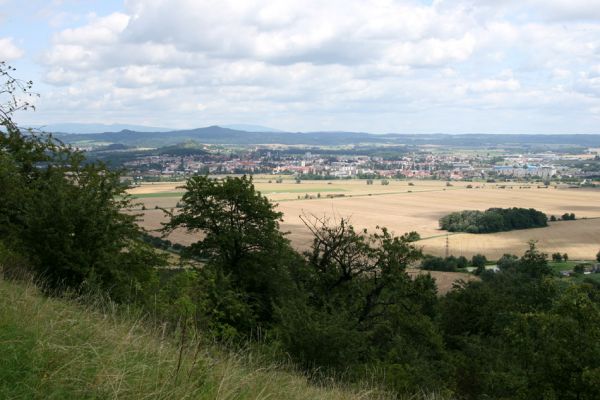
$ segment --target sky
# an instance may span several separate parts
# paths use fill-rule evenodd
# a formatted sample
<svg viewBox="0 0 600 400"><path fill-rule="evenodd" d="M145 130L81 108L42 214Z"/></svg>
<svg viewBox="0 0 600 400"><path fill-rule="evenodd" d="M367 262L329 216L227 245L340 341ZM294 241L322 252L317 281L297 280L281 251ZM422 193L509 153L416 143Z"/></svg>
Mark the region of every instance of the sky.
<svg viewBox="0 0 600 400"><path fill-rule="evenodd" d="M17 77L34 81L34 89L40 94L34 111L21 112L15 118L22 126L73 122L134 124L182 129L219 124L257 124L290 131L357 131L379 133L600 133L600 0L295 0L0 0L0 58L17 68Z"/></svg>

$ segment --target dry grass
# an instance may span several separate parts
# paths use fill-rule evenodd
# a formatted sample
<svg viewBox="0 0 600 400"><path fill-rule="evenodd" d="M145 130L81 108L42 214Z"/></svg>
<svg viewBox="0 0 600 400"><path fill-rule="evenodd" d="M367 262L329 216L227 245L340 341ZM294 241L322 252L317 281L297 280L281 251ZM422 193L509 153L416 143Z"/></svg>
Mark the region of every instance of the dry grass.
<svg viewBox="0 0 600 400"><path fill-rule="evenodd" d="M520 255L527 249L527 241L535 239L540 250L550 254L556 252L567 253L572 260L587 260L594 259L595 255L600 249L600 219L585 219L587 220L563 221L550 223L550 227L480 235L462 233L449 236L449 246L452 253L458 256L463 255L468 257L478 253L484 254L491 259L497 259L507 252ZM443 256L445 249L445 237L438 237L419 242L423 248L424 252Z"/></svg>
<svg viewBox="0 0 600 400"><path fill-rule="evenodd" d="M233 353L194 339L181 340L166 334L161 327L153 327L105 302L86 307L72 301L43 297L33 285L15 284L0 280L0 398L7 399L337 399L379 399L388 398L383 393L372 390L351 390L332 384L326 388L309 384L303 375L286 370L285 366L268 364L254 353Z"/></svg>
<svg viewBox="0 0 600 400"><path fill-rule="evenodd" d="M435 279L439 295L443 295L449 292L453 288L455 283L462 280L463 282L478 281L481 279L474 275L468 273L456 272L431 271L427 271L419 269L408 269L407 271L410 276L423 275L429 274Z"/></svg>

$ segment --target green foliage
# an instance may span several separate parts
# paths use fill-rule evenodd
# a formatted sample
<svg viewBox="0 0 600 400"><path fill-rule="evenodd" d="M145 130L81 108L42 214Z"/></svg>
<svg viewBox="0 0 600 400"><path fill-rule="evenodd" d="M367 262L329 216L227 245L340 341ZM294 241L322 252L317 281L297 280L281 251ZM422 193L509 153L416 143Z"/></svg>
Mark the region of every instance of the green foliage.
<svg viewBox="0 0 600 400"><path fill-rule="evenodd" d="M573 272L577 274L583 274L585 271L585 264L578 264L573 267Z"/></svg>
<svg viewBox="0 0 600 400"><path fill-rule="evenodd" d="M518 398L526 399L533 398L592 399L600 397L600 389L596 381L600 365L600 308L588 286L572 286L560 295L555 303L549 310L519 315L512 323L505 334L512 345L510 356L514 358L517 369L527 373L528 379L517 388Z"/></svg>
<svg viewBox="0 0 600 400"><path fill-rule="evenodd" d="M422 260L420 266L423 270L453 272L458 269L462 269L468 267L468 261L466 257L462 256L456 257L452 255L445 258L430 255L426 255Z"/></svg>
<svg viewBox="0 0 600 400"><path fill-rule="evenodd" d="M64 298L45 298L32 285L9 283L0 279L0 399L52 399L69 400L92 399L195 399L199 400L228 399L248 400L265 398L299 400L303 399L340 400L374 398L384 400L392 397L372 389L352 388L330 382L324 385L312 384L287 361L274 362L265 355L250 349L232 351L205 339L194 329L179 329L171 334L165 332L163 324L154 324L142 318L128 306L120 307L102 300L89 299L95 306L79 304Z"/></svg>
<svg viewBox="0 0 600 400"><path fill-rule="evenodd" d="M573 213L564 213L561 217L561 219L566 221L569 220L575 220L576 218L575 214Z"/></svg>
<svg viewBox="0 0 600 400"><path fill-rule="evenodd" d="M468 210L449 214L441 218L439 222L441 229L447 230L453 232L484 233L488 233L547 226L547 216L543 213L534 209L516 208L491 208L483 212L475 210Z"/></svg>
<svg viewBox="0 0 600 400"><path fill-rule="evenodd" d="M518 271L528 275L533 278L537 278L552 275L552 270L547 261L547 254L541 252L537 250L535 241L528 242L529 248L524 254L519 261L518 267Z"/></svg>
<svg viewBox="0 0 600 400"><path fill-rule="evenodd" d="M121 209L132 207L117 172L108 170L102 163L86 163L83 155L46 135L24 132L3 111L1 123L5 129L0 131L0 239L9 250L25 259L28 267L37 276L43 276L48 289L67 288L79 289L83 285L98 287L109 292L117 300L139 298L144 289L150 290L154 280L153 266L162 265L163 261L151 248L140 241L140 232L135 222L135 216L122 214ZM5 265L5 270L12 266Z"/></svg>
<svg viewBox="0 0 600 400"><path fill-rule="evenodd" d="M510 254L505 254L498 260L497 264L498 268L502 271L516 271L516 269L518 265L518 260L519 260L518 256Z"/></svg>
<svg viewBox="0 0 600 400"><path fill-rule="evenodd" d="M181 200L182 206L180 213L172 216L165 228L165 233L182 226L191 232L202 232L203 238L187 248L187 254L208 261L199 273L199 292L198 299L203 316L220 336L248 335L260 325L269 324L272 319L273 305L290 287L287 265L297 256L290 248L288 242L278 228L281 215L267 199L255 190L250 177L228 177L221 181L203 176L196 176L189 179L185 186L186 192Z"/></svg>
<svg viewBox="0 0 600 400"><path fill-rule="evenodd" d="M563 258L562 254L558 252L556 252L552 254L552 260L555 262L562 262Z"/></svg>
<svg viewBox="0 0 600 400"><path fill-rule="evenodd" d="M479 275L485 271L485 266L487 262L487 258L483 255L481 254L477 254L473 256L471 261L471 265L476 268L475 273L477 275Z"/></svg>
<svg viewBox="0 0 600 400"><path fill-rule="evenodd" d="M443 345L432 319L436 302L434 281L427 275L412 280L406 272L406 267L420 256L420 252L413 246L409 235L395 237L384 228L376 233L358 232L344 219L337 224L315 218L304 220L314 236L313 246L304 254L308 263L293 275L302 295L289 299L278 308L278 336L285 351L307 367L324 367L352 374L367 368L370 363L377 362L382 368L382 376L390 376L386 372L398 367L411 365L415 373L402 383L402 390L415 391L421 384L436 388L438 372L428 370L429 366L439 363L443 354Z"/></svg>
<svg viewBox="0 0 600 400"><path fill-rule="evenodd" d="M487 257L486 259L485 255L479 254L477 254L472 257L471 264L474 267L479 268L484 267L487 262Z"/></svg>
<svg viewBox="0 0 600 400"><path fill-rule="evenodd" d="M600 348L597 344L600 333L600 292L598 286L587 283L564 287L548 275L546 256L538 251L534 242L520 260L516 256L504 255L499 263L502 272L482 275L483 281L466 283L441 299L439 319L454 369L452 380L458 393L466 399L491 398L529 399L533 398L594 399L598 397L597 372L600 365Z"/></svg>
<svg viewBox="0 0 600 400"><path fill-rule="evenodd" d="M423 258L421 262L420 267L425 270L436 271L441 271L452 272L459 268L459 264L463 268L467 266L463 264L467 258L457 258L452 255L446 258L439 257L435 256L428 255Z"/></svg>

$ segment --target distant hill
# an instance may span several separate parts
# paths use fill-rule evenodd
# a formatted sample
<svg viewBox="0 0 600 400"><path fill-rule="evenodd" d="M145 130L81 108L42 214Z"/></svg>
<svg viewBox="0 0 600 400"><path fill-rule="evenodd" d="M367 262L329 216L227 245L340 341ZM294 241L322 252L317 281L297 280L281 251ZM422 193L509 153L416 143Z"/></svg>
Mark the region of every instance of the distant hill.
<svg viewBox="0 0 600 400"><path fill-rule="evenodd" d="M52 124L40 126L34 126L46 132L57 133L90 134L90 133L107 132L119 132L123 130L128 130L140 132L162 132L169 130L168 128L151 127L139 125L121 124L102 124L80 123L61 123L57 124Z"/></svg>
<svg viewBox="0 0 600 400"><path fill-rule="evenodd" d="M208 144L239 144L243 145L256 144L288 144L327 145L350 144L364 142L371 142L384 143L388 142L378 135L373 135L364 133L336 132L295 133L283 132L251 132L235 130L216 126L176 131L150 132L140 132L128 130L91 134L69 134L57 135L58 138L68 143L89 142L93 141L107 143L118 143L132 146L149 147L163 147L189 141Z"/></svg>
<svg viewBox="0 0 600 400"><path fill-rule="evenodd" d="M63 141L73 144L84 142L118 143L129 146L150 147L162 147L190 141L206 144L227 144L234 145L271 144L321 146L361 144L389 144L454 146L467 147L502 146L527 147L541 150L553 148L558 149L568 146L591 147L600 147L600 135L583 134L579 135L568 134L562 135L508 134L463 134L459 135L437 134L374 134L354 132L311 132L303 133L281 132L249 132L215 126L194 129L173 131L145 132L129 130L88 134L68 134L56 135Z"/></svg>
<svg viewBox="0 0 600 400"><path fill-rule="evenodd" d="M250 132L284 132L281 130L277 129L259 125L245 124L230 124L226 125L220 124L219 127L236 130Z"/></svg>

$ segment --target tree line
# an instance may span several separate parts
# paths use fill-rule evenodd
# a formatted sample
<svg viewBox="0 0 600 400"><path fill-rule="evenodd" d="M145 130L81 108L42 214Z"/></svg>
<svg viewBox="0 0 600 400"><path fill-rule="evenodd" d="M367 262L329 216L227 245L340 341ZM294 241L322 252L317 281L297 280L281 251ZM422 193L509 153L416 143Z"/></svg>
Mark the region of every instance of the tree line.
<svg viewBox="0 0 600 400"><path fill-rule="evenodd" d="M414 232L398 236L382 227L373 232L355 229L347 219L334 220L308 215L302 217L312 236L312 243L304 253L294 250L279 225L282 215L254 186L251 177L230 177L220 180L198 175L187 180L179 212L168 214L163 234L182 228L199 235L196 242L181 250L181 256L204 260L202 265L174 271L162 268L166 263L135 223L136 216L122 213L133 206L116 172L99 163L83 163L84 155L47 136L22 131L8 118L3 118L0 136L0 264L6 277L16 276L20 270L32 271L43 280L49 295L67 287L73 290L101 289L119 302L144 310L169 326L189 324L222 343L244 343L260 335L262 345L281 358L290 358L315 381L333 376L352 382L367 378L400 395L436 391L464 399L499 398L529 399L534 398L593 399L600 397L600 286L592 281L565 285L556 280L546 258L532 243L523 256L506 255L499 261L500 273L482 271L480 281L459 284L446 296L438 296L435 280L428 275L410 277L406 269L422 258Z"/></svg>

